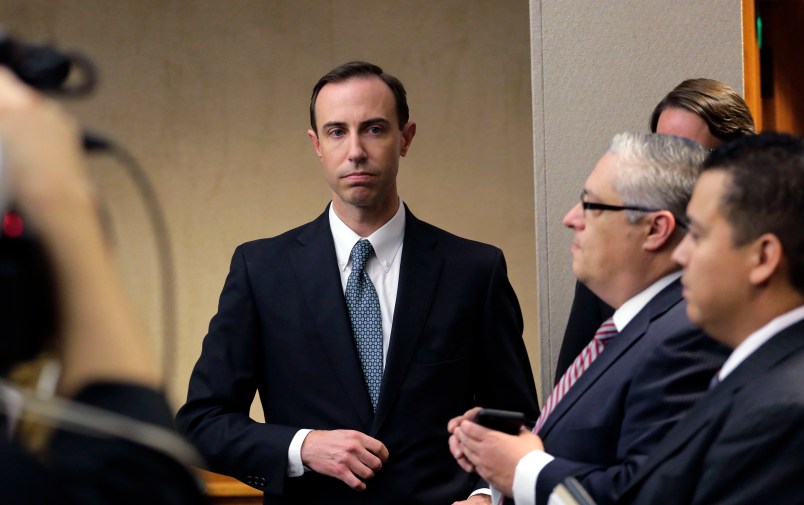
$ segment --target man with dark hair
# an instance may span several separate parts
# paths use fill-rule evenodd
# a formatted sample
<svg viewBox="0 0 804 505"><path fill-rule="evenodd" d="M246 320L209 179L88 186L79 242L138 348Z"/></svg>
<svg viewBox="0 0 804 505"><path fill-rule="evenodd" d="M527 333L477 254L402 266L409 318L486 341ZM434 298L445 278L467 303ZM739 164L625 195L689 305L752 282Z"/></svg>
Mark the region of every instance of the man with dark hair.
<svg viewBox="0 0 804 505"><path fill-rule="evenodd" d="M711 150L719 146L723 141L754 134L754 122L747 104L735 90L726 84L712 79L698 78L685 80L668 93L655 107L649 122L650 132L678 136L691 139ZM560 378L576 356L590 340L601 323L613 314L613 309L597 297L582 283L576 283L574 298L557 362L555 380Z"/></svg>
<svg viewBox="0 0 804 505"><path fill-rule="evenodd" d="M503 253L495 247L463 239L418 220L399 199L396 182L400 158L408 153L417 125L409 121L404 86L375 65L353 61L332 70L315 85L311 100L311 129L308 133L332 192L332 202L318 219L274 238L259 240L238 246L199 360L191 376L187 401L177 415L177 425L200 447L212 470L230 475L264 491L266 504L446 504L469 493L478 479L464 473L449 455L446 421L480 402L502 409L522 410L531 416L539 415L535 387L524 343L520 308L507 276ZM256 391L260 395L266 422L258 424L247 416Z"/></svg>
<svg viewBox="0 0 804 505"><path fill-rule="evenodd" d="M804 139L782 134L762 134L736 140L720 148L708 158L687 210L691 230L672 256L683 266L684 295L690 319L717 340L734 349L713 380L713 387L657 446L622 496L622 503L653 505L670 504L699 505L775 503L804 503L804 457L804 268L804 233L800 227L804 211Z"/></svg>
<svg viewBox="0 0 804 505"><path fill-rule="evenodd" d="M312 131L317 134L316 114L315 107L318 96L321 90L326 84L343 82L349 79L377 77L385 83L392 92L396 106L398 124L401 131L409 121L409 108L407 103L406 92L402 83L395 77L386 73L378 66L366 62L354 61L337 67L319 79L313 89L310 104L310 121Z"/></svg>
<svg viewBox="0 0 804 505"><path fill-rule="evenodd" d="M575 233L572 245L573 270L577 278L617 310L578 357L546 401L532 433L525 431L512 436L471 423L474 410L449 422L452 452L465 471L475 470L496 489L520 505L546 505L552 489L567 477L576 477L601 504L612 504L650 452L707 387L712 374L722 365L726 351L707 337L686 318L678 265L670 257L685 233L683 215L706 152L704 148L689 140L666 135L622 134L616 136L585 182L580 201L564 216L564 224ZM472 502L482 503L482 498L471 497Z"/></svg>

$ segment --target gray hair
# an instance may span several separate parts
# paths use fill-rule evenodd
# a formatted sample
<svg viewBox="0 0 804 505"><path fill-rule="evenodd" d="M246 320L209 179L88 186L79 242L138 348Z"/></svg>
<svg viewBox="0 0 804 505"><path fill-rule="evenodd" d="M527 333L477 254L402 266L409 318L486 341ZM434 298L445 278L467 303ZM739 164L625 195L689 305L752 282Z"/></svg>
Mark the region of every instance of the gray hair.
<svg viewBox="0 0 804 505"><path fill-rule="evenodd" d="M688 139L668 135L650 134L622 133L614 136L607 151L616 155L618 172L614 184L614 189L622 198L624 205L666 210L670 211L683 227L686 223L686 208L708 150L695 142ZM641 211L626 211L630 222L635 222L645 214Z"/></svg>

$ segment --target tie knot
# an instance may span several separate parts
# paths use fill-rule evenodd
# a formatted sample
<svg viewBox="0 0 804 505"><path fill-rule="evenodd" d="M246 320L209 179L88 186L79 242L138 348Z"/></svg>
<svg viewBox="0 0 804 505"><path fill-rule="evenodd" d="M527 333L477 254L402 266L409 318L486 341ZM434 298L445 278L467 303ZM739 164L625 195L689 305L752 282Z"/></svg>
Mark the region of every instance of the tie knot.
<svg viewBox="0 0 804 505"><path fill-rule="evenodd" d="M603 323L597 331L594 337L604 345L606 345L610 339L617 335L617 330L613 320L614 319L610 317L605 321Z"/></svg>
<svg viewBox="0 0 804 505"><path fill-rule="evenodd" d="M354 246L351 252L352 258L352 270L358 272L363 270L367 259L375 252L370 242L366 239L360 239Z"/></svg>

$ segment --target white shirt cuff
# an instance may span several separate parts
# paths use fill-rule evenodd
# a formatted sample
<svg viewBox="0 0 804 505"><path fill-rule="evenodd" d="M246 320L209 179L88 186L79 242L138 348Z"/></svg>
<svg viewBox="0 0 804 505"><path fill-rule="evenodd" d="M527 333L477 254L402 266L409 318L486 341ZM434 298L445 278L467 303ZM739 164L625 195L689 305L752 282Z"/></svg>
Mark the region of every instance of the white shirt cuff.
<svg viewBox="0 0 804 505"><path fill-rule="evenodd" d="M482 494L491 496L493 491L489 488L479 488L470 494L470 497L475 495Z"/></svg>
<svg viewBox="0 0 804 505"><path fill-rule="evenodd" d="M312 430L310 429L300 429L294 436L288 448L288 456L287 477L298 477L303 475L306 469L303 464L301 454L301 448L306 437Z"/></svg>
<svg viewBox="0 0 804 505"><path fill-rule="evenodd" d="M517 505L536 505L535 491L538 478L540 473L544 467L556 458L542 451L537 450L529 453L520 460L516 467L512 486L513 490L514 500Z"/></svg>

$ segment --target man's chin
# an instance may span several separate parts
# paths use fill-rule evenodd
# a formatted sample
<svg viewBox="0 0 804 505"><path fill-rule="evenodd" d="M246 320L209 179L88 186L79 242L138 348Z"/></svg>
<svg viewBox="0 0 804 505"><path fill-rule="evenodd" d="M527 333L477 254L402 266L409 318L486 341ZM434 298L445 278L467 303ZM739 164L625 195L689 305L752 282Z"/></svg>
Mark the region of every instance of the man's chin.
<svg viewBox="0 0 804 505"><path fill-rule="evenodd" d="M688 318L695 326L701 327L702 321L701 313L694 304L690 304L686 292L685 294L685 299L687 299L687 303L686 312Z"/></svg>
<svg viewBox="0 0 804 505"><path fill-rule="evenodd" d="M577 281L581 283L586 285L588 280L588 276L587 276L582 268L575 262L573 262L572 269Z"/></svg>
<svg viewBox="0 0 804 505"><path fill-rule="evenodd" d="M369 190L366 188L352 188L352 190L346 194L340 195L341 203L347 206L357 208L372 207L376 205L376 196L374 192Z"/></svg>

